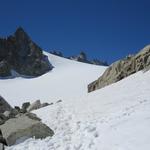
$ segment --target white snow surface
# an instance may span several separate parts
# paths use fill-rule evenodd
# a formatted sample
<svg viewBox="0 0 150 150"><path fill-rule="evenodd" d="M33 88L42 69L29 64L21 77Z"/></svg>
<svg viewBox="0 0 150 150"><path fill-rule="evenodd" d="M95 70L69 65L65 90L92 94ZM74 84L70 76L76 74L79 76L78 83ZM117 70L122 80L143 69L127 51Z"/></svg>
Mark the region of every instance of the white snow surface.
<svg viewBox="0 0 150 150"><path fill-rule="evenodd" d="M30 100L41 99L42 101L53 102L55 104L44 108L34 111L42 120L42 121L55 131L55 136L39 140L33 139L29 139L19 144L10 147L6 147L6 150L150 150L150 141L149 143L150 135L150 81L150 71L143 73L142 71L132 75L116 83L91 93L87 94L87 84L99 77L106 68L104 67L85 64L69 60L48 54L50 60L54 66L54 70L38 78L30 79L18 78L6 80L0 80L0 93L13 105L18 105L25 101ZM62 99L62 102L56 103L57 99Z"/></svg>
<svg viewBox="0 0 150 150"><path fill-rule="evenodd" d="M8 79L0 80L0 94L12 105L22 105L23 102L30 101L34 101L38 99L39 99L44 102L54 102L60 99L64 99L67 100L71 98L76 98L84 96L87 92L87 85L91 82L98 78L104 71L106 67L91 65L83 63L81 63L67 59L53 55L45 52L53 66L54 66L53 70L39 77L35 78L29 78L17 77L14 79Z"/></svg>

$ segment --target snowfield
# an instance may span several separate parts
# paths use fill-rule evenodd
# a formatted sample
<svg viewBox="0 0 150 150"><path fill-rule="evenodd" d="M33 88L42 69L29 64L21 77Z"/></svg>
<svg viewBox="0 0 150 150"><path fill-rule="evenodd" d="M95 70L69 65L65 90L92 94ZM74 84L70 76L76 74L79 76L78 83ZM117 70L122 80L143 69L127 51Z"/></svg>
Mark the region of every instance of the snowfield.
<svg viewBox="0 0 150 150"><path fill-rule="evenodd" d="M42 121L55 131L55 135L42 140L29 139L21 143L11 147L6 147L6 150L150 150L150 141L149 143L150 135L150 81L150 70L144 73L142 71L132 75L121 81L91 93L87 94L87 84L96 79L103 73L106 68L104 67L80 63L49 54L48 55L50 60L55 68L50 72L40 77L32 79L26 79L19 77L19 78L4 80L0 80L0 93L11 105L19 105L28 100L33 101L37 99L41 99L41 101L54 102L54 104L44 108L34 111L42 120ZM56 103L58 99L62 99L62 103Z"/></svg>
<svg viewBox="0 0 150 150"><path fill-rule="evenodd" d="M81 63L67 59L62 58L45 52L53 66L54 66L53 70L37 78L26 78L18 77L14 79L12 79L0 80L0 94L12 105L22 105L23 102L30 101L34 101L38 99L39 99L44 102L54 102L60 99L68 100L71 98L76 98L84 96L87 92L87 84L88 84L97 78L103 73L106 68L107 67L102 67L93 65L89 65L84 63Z"/></svg>

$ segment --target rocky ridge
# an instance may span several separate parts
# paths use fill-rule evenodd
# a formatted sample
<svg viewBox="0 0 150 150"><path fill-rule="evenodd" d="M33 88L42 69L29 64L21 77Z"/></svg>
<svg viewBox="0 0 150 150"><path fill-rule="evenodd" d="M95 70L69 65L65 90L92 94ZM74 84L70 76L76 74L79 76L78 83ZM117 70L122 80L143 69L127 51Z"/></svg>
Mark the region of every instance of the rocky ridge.
<svg viewBox="0 0 150 150"><path fill-rule="evenodd" d="M80 54L76 56L73 56L69 57L69 59L81 62L91 64L97 65L108 66L107 62L96 59L90 60L88 59L86 53L84 52L80 52Z"/></svg>
<svg viewBox="0 0 150 150"><path fill-rule="evenodd" d="M114 63L109 67L108 68L100 78L93 82L88 85L88 92L91 92L104 87L111 84L121 80L132 74L144 69L147 70L149 70L150 68L150 45L149 45L145 47L140 51L140 52L135 55L130 55L125 58Z"/></svg>
<svg viewBox="0 0 150 150"><path fill-rule="evenodd" d="M79 52L81 53L75 56L73 56L65 57L62 52L58 51L51 51L50 53L54 55L66 58L80 62L91 64L104 66L108 66L108 63L106 61L102 61L98 59L89 60L87 57L86 53L84 52Z"/></svg>

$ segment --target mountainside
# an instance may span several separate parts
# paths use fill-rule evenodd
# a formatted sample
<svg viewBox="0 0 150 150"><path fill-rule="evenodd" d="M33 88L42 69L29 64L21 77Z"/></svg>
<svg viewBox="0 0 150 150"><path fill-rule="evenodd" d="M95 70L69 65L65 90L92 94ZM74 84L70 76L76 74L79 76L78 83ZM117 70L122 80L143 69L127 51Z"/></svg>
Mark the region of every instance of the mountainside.
<svg viewBox="0 0 150 150"><path fill-rule="evenodd" d="M20 105L24 102L39 99L44 102L54 103L53 105L34 111L42 120L47 125L52 128L55 134L51 137L41 140L29 139L19 144L10 147L6 147L6 150L49 150L53 149L60 150L142 150L149 150L150 146L149 140L150 136L149 125L150 127L150 85L149 87L150 79L150 71L144 72L140 71L118 82L104 88L91 93L87 93L87 84L91 82L106 70L108 67L97 66L73 61L47 53L43 53L49 57L54 68L53 70L37 78L26 79L21 77L15 78L14 79L0 80L0 94L12 105ZM63 101L59 103L55 102L60 99Z"/></svg>
<svg viewBox="0 0 150 150"><path fill-rule="evenodd" d="M140 50L140 52L135 55L128 56L125 58L114 63L110 66L108 68L103 74L101 77L101 74L97 81L95 81L88 85L88 92L91 92L95 90L99 89L116 82L121 80L132 74L133 74L141 70L145 69L145 71L150 69L150 45L149 45Z"/></svg>
<svg viewBox="0 0 150 150"><path fill-rule="evenodd" d="M12 71L16 71L18 73L22 75L30 76L34 76L33 77L41 75L52 69L52 67L50 63L45 55L43 55L42 50L39 46L34 43L27 34L22 28L18 28L14 34L15 35L9 36L9 37L5 39L0 38L0 77L9 77L12 75Z"/></svg>

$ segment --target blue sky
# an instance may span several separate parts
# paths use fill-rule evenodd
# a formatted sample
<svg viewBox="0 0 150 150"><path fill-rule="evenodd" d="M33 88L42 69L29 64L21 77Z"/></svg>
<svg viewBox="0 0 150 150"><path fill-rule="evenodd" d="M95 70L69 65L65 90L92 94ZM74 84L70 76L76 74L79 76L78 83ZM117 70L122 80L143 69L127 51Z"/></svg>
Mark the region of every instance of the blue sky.
<svg viewBox="0 0 150 150"><path fill-rule="evenodd" d="M104 60L106 60L110 63L125 56L129 54L134 53L145 46L145 45L150 44L150 0L0 0L0 36L3 37L13 33L18 26L22 26L28 33L32 39L40 45L43 49L50 50L59 50L63 52L66 56L71 55L77 54L81 51L85 51L90 58L98 58Z"/></svg>

